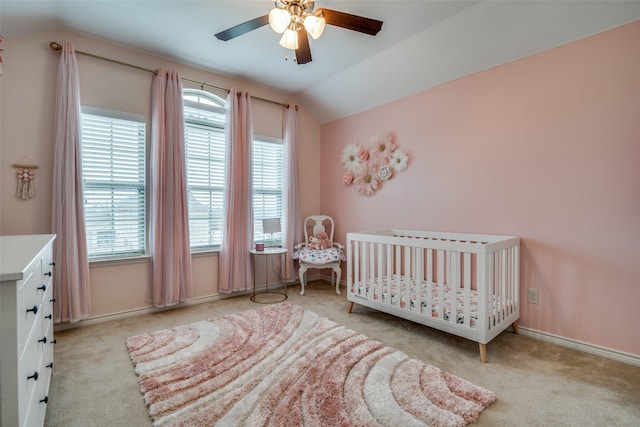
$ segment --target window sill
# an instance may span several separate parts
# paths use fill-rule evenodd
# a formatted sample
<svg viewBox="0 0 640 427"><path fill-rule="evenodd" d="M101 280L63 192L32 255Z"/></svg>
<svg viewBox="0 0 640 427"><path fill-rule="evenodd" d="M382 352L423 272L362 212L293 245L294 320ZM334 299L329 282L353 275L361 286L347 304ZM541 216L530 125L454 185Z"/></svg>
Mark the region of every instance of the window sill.
<svg viewBox="0 0 640 427"><path fill-rule="evenodd" d="M89 263L90 267L103 267L117 265L137 264L146 263L150 261L150 255L142 255L142 256L115 258L102 259L90 260Z"/></svg>
<svg viewBox="0 0 640 427"><path fill-rule="evenodd" d="M117 258L99 259L89 261L90 267L102 267L120 265L135 264L148 263L151 259L150 255L145 255L141 256ZM205 250L195 251L191 252L191 258L201 258L210 256L219 255L220 249L209 249Z"/></svg>

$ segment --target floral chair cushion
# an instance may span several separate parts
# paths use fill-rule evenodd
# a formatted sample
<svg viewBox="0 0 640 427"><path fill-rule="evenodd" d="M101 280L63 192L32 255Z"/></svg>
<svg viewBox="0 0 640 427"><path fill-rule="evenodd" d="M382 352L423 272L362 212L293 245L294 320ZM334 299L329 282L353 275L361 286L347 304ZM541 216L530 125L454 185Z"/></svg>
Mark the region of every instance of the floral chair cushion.
<svg viewBox="0 0 640 427"><path fill-rule="evenodd" d="M309 248L305 246L299 249L296 249L293 255L293 259L297 259L302 262L319 265L339 261L345 261L346 258L342 250L342 249L335 247L319 250Z"/></svg>

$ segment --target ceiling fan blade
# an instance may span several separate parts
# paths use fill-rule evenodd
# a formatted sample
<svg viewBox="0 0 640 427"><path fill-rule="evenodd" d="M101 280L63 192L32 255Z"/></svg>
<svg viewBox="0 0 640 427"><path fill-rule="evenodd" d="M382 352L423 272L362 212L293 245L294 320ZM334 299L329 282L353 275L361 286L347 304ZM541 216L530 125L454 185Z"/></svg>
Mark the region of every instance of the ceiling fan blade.
<svg viewBox="0 0 640 427"><path fill-rule="evenodd" d="M223 31L216 34L215 35L216 38L223 41L227 41L242 35L256 29L261 27L269 23L269 19L268 15L265 15L240 24Z"/></svg>
<svg viewBox="0 0 640 427"><path fill-rule="evenodd" d="M295 51L297 63L299 64L305 64L312 61L309 43L307 34L306 30L303 28L297 31L298 41L298 49Z"/></svg>
<svg viewBox="0 0 640 427"><path fill-rule="evenodd" d="M317 12L323 12L326 23L332 25L359 32L374 36L381 30L383 22L378 20L359 16L343 12L322 8L317 10Z"/></svg>

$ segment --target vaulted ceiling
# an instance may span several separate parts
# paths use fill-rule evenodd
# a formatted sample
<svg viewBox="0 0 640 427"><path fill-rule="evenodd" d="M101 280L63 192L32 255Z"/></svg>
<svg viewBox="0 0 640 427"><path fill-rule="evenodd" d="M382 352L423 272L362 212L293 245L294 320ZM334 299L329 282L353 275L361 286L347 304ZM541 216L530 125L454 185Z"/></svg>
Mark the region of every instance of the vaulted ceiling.
<svg viewBox="0 0 640 427"><path fill-rule="evenodd" d="M274 5L272 1L218 0L127 0L2 0L0 32L7 40L46 30L68 30L143 50L221 74L241 77L288 92L300 98L321 124L365 110L477 72L640 19L640 1L591 0L585 1L534 0L480 1L425 0L355 1L316 0L316 7L338 10L384 21L382 31L374 37L328 25L320 39L310 41L313 61L303 65L295 64L293 52L278 45L279 37L268 25L226 42L215 39L214 34L235 25L268 13Z"/></svg>

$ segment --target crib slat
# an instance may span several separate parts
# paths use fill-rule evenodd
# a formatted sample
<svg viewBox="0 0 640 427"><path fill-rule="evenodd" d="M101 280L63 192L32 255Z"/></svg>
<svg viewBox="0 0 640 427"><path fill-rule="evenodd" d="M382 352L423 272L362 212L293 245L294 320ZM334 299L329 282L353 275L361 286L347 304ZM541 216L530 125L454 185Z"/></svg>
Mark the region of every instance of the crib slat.
<svg viewBox="0 0 640 427"><path fill-rule="evenodd" d="M360 273L360 241L353 241L349 248L353 247L353 258L352 262L349 262L349 265L353 264L352 271L353 269L354 282L353 282L357 289L354 289L354 293L361 295L361 289L362 285Z"/></svg>
<svg viewBox="0 0 640 427"><path fill-rule="evenodd" d="M444 298L445 290L444 286L445 282L445 250L437 250L437 278L436 287L438 295L438 308L437 317L444 320Z"/></svg>
<svg viewBox="0 0 640 427"><path fill-rule="evenodd" d="M479 328L483 331L491 330L491 327L488 316L488 302L489 294L493 287L494 269L493 254L481 254L478 261L479 277L483 285L478 287L478 316Z"/></svg>
<svg viewBox="0 0 640 427"><path fill-rule="evenodd" d="M410 303L410 297L409 297L412 285L412 268L411 264L412 256L412 252L413 248L410 246L404 246L404 289L399 290L399 297L398 306L403 306L403 301L405 306L408 306Z"/></svg>
<svg viewBox="0 0 640 427"><path fill-rule="evenodd" d="M471 258L471 254L467 252L463 253L464 271L464 276L463 299L463 307L464 325L470 328L471 324Z"/></svg>
<svg viewBox="0 0 640 427"><path fill-rule="evenodd" d="M376 286L375 266L375 252L374 254L375 247L375 243L371 242L367 244L368 261L369 281L370 284L368 297L373 298L375 286Z"/></svg>
<svg viewBox="0 0 640 427"><path fill-rule="evenodd" d="M383 250L382 252L383 244L381 243L375 244L375 248L377 256L377 262L376 260L377 269L376 282L373 298L376 299L380 298L382 291L385 265L383 261Z"/></svg>
<svg viewBox="0 0 640 427"><path fill-rule="evenodd" d="M426 302L425 315L432 317L433 315L432 311L433 309L432 292L433 268L433 249L427 249L426 273L426 283L427 287L426 296Z"/></svg>
<svg viewBox="0 0 640 427"><path fill-rule="evenodd" d="M393 249L394 245L386 243L385 245L386 251L386 256L387 258L386 263L387 267L386 272L386 292L384 292L384 296L382 293L380 296L381 301L386 302L390 301L390 291L392 287L393 275L394 274L393 269Z"/></svg>
<svg viewBox="0 0 640 427"><path fill-rule="evenodd" d="M425 282L424 281L423 269L424 269L424 248L416 248L416 257L415 261L416 271L414 293L415 291L415 302L414 311L421 312L422 302L422 288Z"/></svg>

